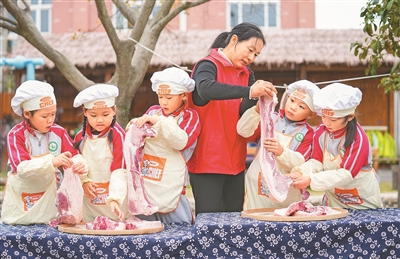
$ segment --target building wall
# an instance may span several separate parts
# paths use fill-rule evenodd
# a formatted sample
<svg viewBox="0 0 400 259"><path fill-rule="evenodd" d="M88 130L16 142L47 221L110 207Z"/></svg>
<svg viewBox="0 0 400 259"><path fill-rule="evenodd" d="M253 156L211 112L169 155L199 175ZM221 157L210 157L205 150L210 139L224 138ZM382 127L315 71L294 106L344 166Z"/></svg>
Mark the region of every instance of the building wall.
<svg viewBox="0 0 400 259"><path fill-rule="evenodd" d="M97 15L97 9L94 1L75 1L53 0L52 18L52 33L78 32L95 31L104 31ZM176 30L180 29L189 30L214 29L228 30L227 17L227 0L211 0L211 1L187 10L185 16L183 13L174 18L166 27L171 30ZM294 1L290 0L281 0L280 16L281 20L277 24L281 24L281 28L315 28L315 0ZM112 1L105 1L110 16L113 15Z"/></svg>
<svg viewBox="0 0 400 259"><path fill-rule="evenodd" d="M315 1L313 0L294 1L290 0L281 0L281 29L294 28L315 28Z"/></svg>
<svg viewBox="0 0 400 259"><path fill-rule="evenodd" d="M85 32L88 31L94 32L99 31L105 31L97 15L97 11L96 6L94 1L73 1L57 0L53 0L52 17L52 33L78 32L79 31ZM105 1L108 11L111 15L112 9L112 1Z"/></svg>

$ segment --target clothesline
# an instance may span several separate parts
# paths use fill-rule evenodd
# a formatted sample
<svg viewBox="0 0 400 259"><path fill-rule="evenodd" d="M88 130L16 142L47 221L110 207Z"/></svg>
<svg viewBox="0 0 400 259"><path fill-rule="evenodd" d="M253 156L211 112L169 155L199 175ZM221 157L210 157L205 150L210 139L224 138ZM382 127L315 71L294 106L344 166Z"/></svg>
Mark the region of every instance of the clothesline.
<svg viewBox="0 0 400 259"><path fill-rule="evenodd" d="M390 74L388 73L386 74L374 75L350 78L333 80L329 81L318 82L314 83L317 85L334 83L350 81L367 79L381 77L389 76ZM145 46L131 37L127 38L148 51L172 64L177 67L188 72L192 72L192 70L191 70L186 67L182 67L179 65L161 55ZM279 88L286 89L288 85L280 86L275 85L274 84L275 88Z"/></svg>

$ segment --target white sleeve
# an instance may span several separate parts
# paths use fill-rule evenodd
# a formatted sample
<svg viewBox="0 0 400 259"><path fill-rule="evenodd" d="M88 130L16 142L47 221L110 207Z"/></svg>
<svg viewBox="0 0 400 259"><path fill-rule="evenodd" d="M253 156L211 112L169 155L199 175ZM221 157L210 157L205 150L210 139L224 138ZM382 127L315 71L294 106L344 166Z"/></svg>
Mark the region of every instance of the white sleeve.
<svg viewBox="0 0 400 259"><path fill-rule="evenodd" d="M178 150L182 150L186 145L188 141L188 136L186 132L182 129L179 126L174 118L170 117L164 117L162 116L159 121L155 124L154 123L153 127L157 132L172 149Z"/></svg>
<svg viewBox="0 0 400 259"><path fill-rule="evenodd" d="M108 204L109 205L111 201L115 201L121 206L123 202L127 195L127 171L124 169L115 169L111 174L109 186L109 195L106 199L106 204Z"/></svg>
<svg viewBox="0 0 400 259"><path fill-rule="evenodd" d="M347 184L353 180L353 178L350 171L346 170L347 169L339 168L341 169L334 170L330 170L313 173L310 177L311 181L310 186L311 189L317 191L323 191L331 189L337 187L341 187Z"/></svg>
<svg viewBox="0 0 400 259"><path fill-rule="evenodd" d="M243 137L246 138L252 136L257 128L259 124L260 120L260 114L255 111L255 106L254 106L250 108L242 115L237 124L237 133Z"/></svg>
<svg viewBox="0 0 400 259"><path fill-rule="evenodd" d="M306 162L298 166L296 166L290 171L293 172L298 172L302 173L302 175L310 176L312 173L316 172L320 172L324 170L323 168L323 164L319 161L314 159L311 159Z"/></svg>
<svg viewBox="0 0 400 259"><path fill-rule="evenodd" d="M292 168L293 168L302 164L306 162L302 154L299 152L294 151L288 148L283 148L283 152L280 156L276 156L276 161L281 169L286 172L290 172Z"/></svg>
<svg viewBox="0 0 400 259"><path fill-rule="evenodd" d="M75 165L76 164L80 162L82 162L84 164L86 173L88 172L88 167L89 167L87 162L85 158L80 154L78 154L73 157L72 158L72 159Z"/></svg>
<svg viewBox="0 0 400 259"><path fill-rule="evenodd" d="M33 158L30 160L21 161L17 167L17 175L22 179L27 179L31 177L35 177L35 178L47 176L49 174L55 175L54 174L56 169L53 165L52 159L53 161L54 156L50 154L44 156L36 158Z"/></svg>

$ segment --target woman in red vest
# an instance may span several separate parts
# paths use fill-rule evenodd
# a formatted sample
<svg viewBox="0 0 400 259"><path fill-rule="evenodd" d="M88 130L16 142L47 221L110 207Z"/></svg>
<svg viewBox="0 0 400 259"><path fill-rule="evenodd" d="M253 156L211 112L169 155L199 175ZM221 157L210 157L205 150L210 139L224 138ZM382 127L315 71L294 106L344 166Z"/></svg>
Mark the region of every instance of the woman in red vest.
<svg viewBox="0 0 400 259"><path fill-rule="evenodd" d="M230 32L223 32L216 38L210 49L209 55L199 61L195 66L192 73L192 77L195 81L196 85L188 104L198 112L202 126L197 145L192 157L188 163L191 184L195 201L195 214L207 212L224 212L241 211L244 197L244 176L247 140L236 133L236 126L241 114L256 104L256 99L262 95L272 97L276 90L271 83L261 80L255 81L254 74L248 67L259 54L266 43L262 32L257 26L250 23L241 23L233 28Z"/></svg>

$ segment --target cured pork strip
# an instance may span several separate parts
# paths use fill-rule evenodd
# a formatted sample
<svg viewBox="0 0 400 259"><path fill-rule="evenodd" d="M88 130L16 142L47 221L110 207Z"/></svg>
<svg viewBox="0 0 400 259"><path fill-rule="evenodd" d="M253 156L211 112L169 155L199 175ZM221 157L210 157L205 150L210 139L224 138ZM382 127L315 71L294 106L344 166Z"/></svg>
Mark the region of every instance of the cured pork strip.
<svg viewBox="0 0 400 259"><path fill-rule="evenodd" d="M72 224L74 225L82 221L82 215L83 197L84 193L79 175L72 172L72 167L64 169L64 178L59 189L57 190L56 199L56 204L58 211L58 215L56 219L49 222L50 226L55 227L61 224Z"/></svg>
<svg viewBox="0 0 400 259"><path fill-rule="evenodd" d="M260 162L262 177L262 181L264 185L269 189L269 197L276 202L283 202L286 198L289 191L292 180L289 176L281 174L277 167L275 159L275 155L262 146L260 149ZM261 135L261 143L267 138L274 138L274 123L272 119L273 112L275 107L278 102L277 95L276 97L275 93L273 98L267 98L261 95L259 99L260 105Z"/></svg>
<svg viewBox="0 0 400 259"><path fill-rule="evenodd" d="M152 204L148 198L144 188L144 182L141 173L141 164L143 156L143 149L146 137L153 137L157 134L150 126L150 125L146 123L140 128L136 127L135 124L132 124L125 136L123 152L127 168L128 190L128 206L129 212L133 215L137 215L141 214L146 215L151 215L158 211L158 207Z"/></svg>

